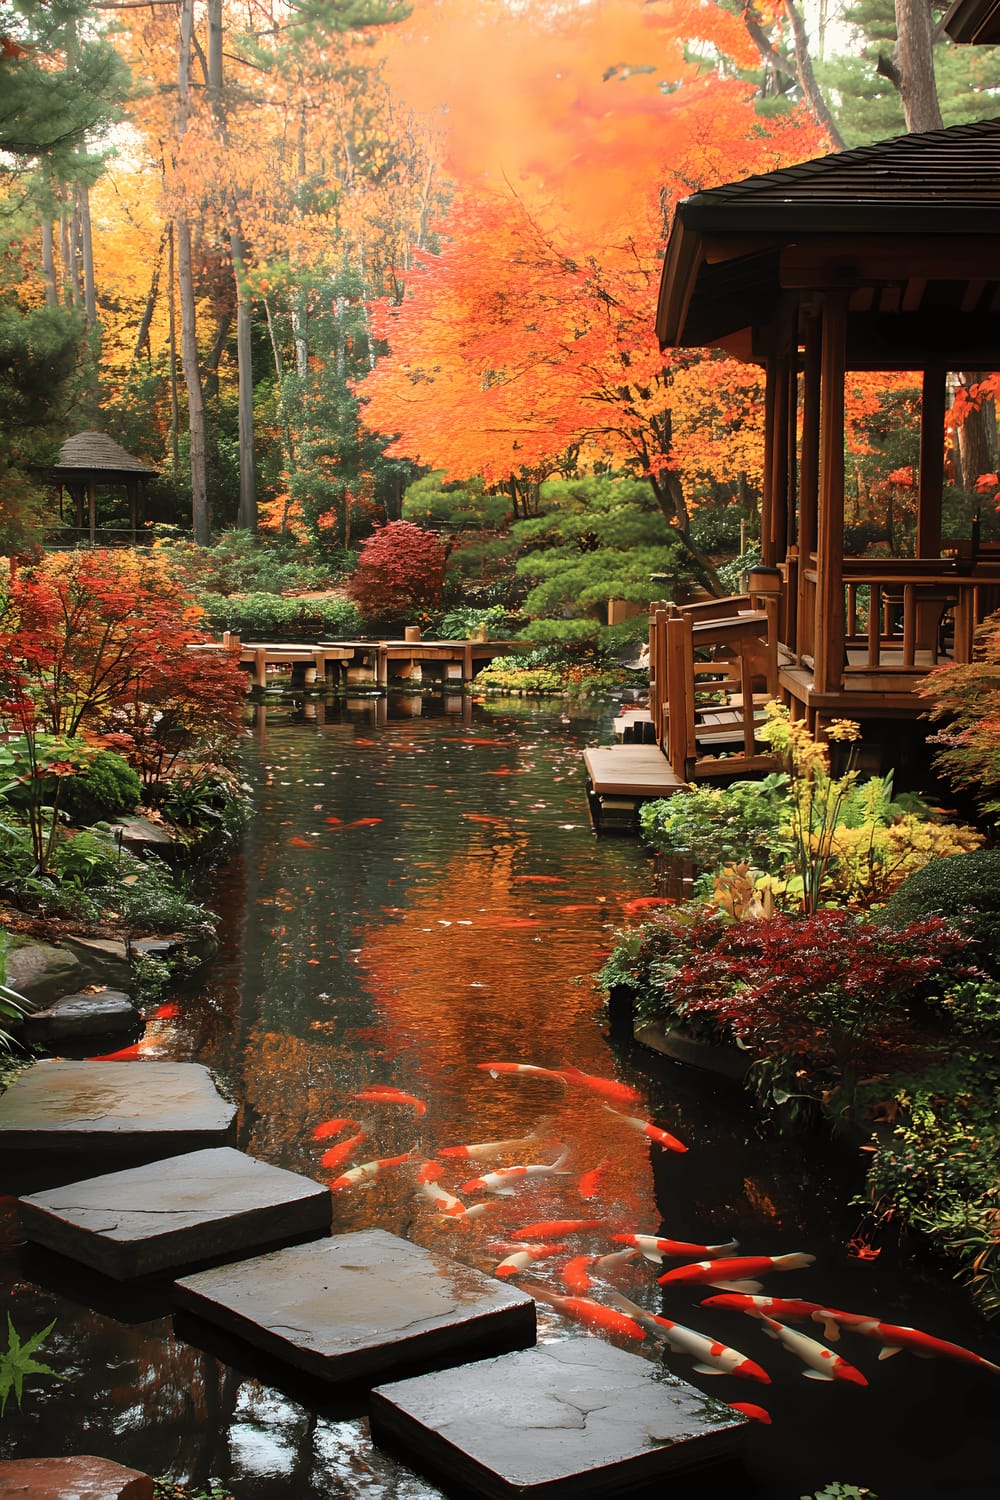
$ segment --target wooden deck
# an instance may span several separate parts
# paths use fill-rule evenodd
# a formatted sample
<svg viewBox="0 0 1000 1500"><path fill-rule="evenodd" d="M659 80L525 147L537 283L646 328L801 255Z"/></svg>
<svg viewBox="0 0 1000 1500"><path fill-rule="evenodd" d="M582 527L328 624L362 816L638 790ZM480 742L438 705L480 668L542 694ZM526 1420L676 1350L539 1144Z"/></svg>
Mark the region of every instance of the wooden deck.
<svg viewBox="0 0 1000 1500"><path fill-rule="evenodd" d="M411 684L422 682L425 667L431 668L434 676L459 687L471 681L477 671L498 656L531 649L526 641L430 640L367 640L308 643L245 642L226 632L220 641L190 646L191 650L203 652L227 651L237 653L240 664L249 668L254 687L263 689L268 685L268 668L291 667L295 686L312 681L343 681L348 685L385 688L392 677Z"/></svg>
<svg viewBox="0 0 1000 1500"><path fill-rule="evenodd" d="M624 744L604 747L590 747L584 750L583 757L587 773L587 794L594 828L599 832L612 827L634 831L637 825L638 809L643 801L670 796L688 787L674 772L659 746L646 744Z"/></svg>

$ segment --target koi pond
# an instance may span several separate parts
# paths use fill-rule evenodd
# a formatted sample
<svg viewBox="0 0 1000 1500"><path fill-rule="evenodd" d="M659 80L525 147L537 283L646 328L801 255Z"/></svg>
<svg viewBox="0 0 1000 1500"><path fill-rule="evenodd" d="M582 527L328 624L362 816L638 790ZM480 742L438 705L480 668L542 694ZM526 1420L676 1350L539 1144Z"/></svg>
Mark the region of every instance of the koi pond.
<svg viewBox="0 0 1000 1500"><path fill-rule="evenodd" d="M581 747L610 739L614 707L589 713L529 700L490 701L414 696L268 703L257 710L245 760L257 807L237 853L216 873L204 899L222 917L218 956L162 1006L140 1046L147 1057L206 1063L240 1108L238 1145L252 1155L332 1184L364 1160L391 1162L367 1182L343 1181L333 1189L333 1232L378 1227L492 1273L527 1224L594 1219L594 1226L565 1233L566 1249L533 1262L524 1279L561 1295L567 1259L621 1250L613 1235L648 1234L713 1246L739 1241L739 1256L814 1255L814 1263L766 1279L765 1292L870 1314L996 1356L998 1341L943 1270L902 1256L891 1239L859 1244L861 1169L855 1149L817 1137L780 1136L756 1118L738 1085L633 1047L612 1047L593 979L621 926L640 919L657 877L638 839L593 835L584 794ZM22 1244L9 1211L2 1273L13 1323L23 1338L55 1321L38 1355L64 1378L29 1379L20 1411L10 1398L0 1429L2 1457L95 1453L182 1484L221 1484L239 1500L429 1500L441 1492L370 1442L363 1403L306 1393L286 1371L225 1347L201 1347L146 1293L114 1291ZM752 1422L746 1455L726 1489L750 1500L794 1500L835 1484L866 1486L882 1500L937 1500L994 1493L1000 1458L995 1374L951 1359L879 1358L880 1344L847 1332L835 1347L868 1384L809 1378L809 1367L738 1310L700 1306L718 1287L656 1284L665 1268L638 1256L602 1267L588 1295L601 1302L614 1292L737 1349L769 1373L769 1385L699 1370L690 1356L647 1344L630 1346L722 1402L755 1402L773 1423ZM420 1161L438 1157L446 1191L490 1206L475 1218L443 1214L418 1183ZM583 1072L633 1087L636 1103L544 1075L483 1068L496 1061ZM510 1196L471 1185L482 1173L518 1163L559 1168L524 1179ZM539 1340L552 1341L587 1332L555 1306L538 1301ZM522 1141L488 1164L449 1155L455 1145ZM625 1115L652 1121L688 1148L681 1153L643 1135ZM349 1154L334 1149L349 1136L362 1136Z"/></svg>

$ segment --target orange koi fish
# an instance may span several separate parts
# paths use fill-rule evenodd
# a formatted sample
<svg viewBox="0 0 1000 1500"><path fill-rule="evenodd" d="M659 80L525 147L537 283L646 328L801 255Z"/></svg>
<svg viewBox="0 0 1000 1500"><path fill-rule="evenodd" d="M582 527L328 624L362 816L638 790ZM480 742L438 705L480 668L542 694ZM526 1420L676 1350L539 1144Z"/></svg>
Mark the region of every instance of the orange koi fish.
<svg viewBox="0 0 1000 1500"><path fill-rule="evenodd" d="M660 1342L665 1343L673 1352L690 1356L695 1359L694 1370L706 1375L729 1375L771 1384L769 1375L757 1364L739 1351L697 1331L664 1317L647 1312L619 1293L610 1293L609 1300L631 1317L647 1332Z"/></svg>
<svg viewBox="0 0 1000 1500"><path fill-rule="evenodd" d="M155 1019L172 1019L176 1017L180 1014L180 1006L174 1003L166 1003L157 1007L153 1014Z"/></svg>
<svg viewBox="0 0 1000 1500"><path fill-rule="evenodd" d="M379 817L365 817L353 821L344 826L350 828L371 826L382 823L383 819Z"/></svg>
<svg viewBox="0 0 1000 1500"><path fill-rule="evenodd" d="M488 1160L511 1151L530 1147L541 1138L541 1134L537 1129L525 1137L439 1148L437 1154L441 1157Z"/></svg>
<svg viewBox="0 0 1000 1500"><path fill-rule="evenodd" d="M813 1254L790 1253L776 1256L737 1257L705 1260L674 1268L657 1278L660 1284L689 1283L707 1283L725 1290L755 1292L760 1290L760 1284L750 1278L776 1271L799 1269L813 1264L816 1258Z"/></svg>
<svg viewBox="0 0 1000 1500"><path fill-rule="evenodd" d="M419 1159L413 1150L397 1156L369 1161L341 1175L330 1184L330 1191L337 1191L352 1187L364 1182L374 1180L385 1169Z"/></svg>
<svg viewBox="0 0 1000 1500"><path fill-rule="evenodd" d="M332 815L326 817L324 820L326 824L333 826L342 826L342 819Z"/></svg>
<svg viewBox="0 0 1000 1500"><path fill-rule="evenodd" d="M466 820L488 825L497 826L503 826L507 820L503 818L480 814L472 813L463 813L461 816Z"/></svg>
<svg viewBox="0 0 1000 1500"><path fill-rule="evenodd" d="M841 1381L863 1386L868 1386L867 1378L841 1356L818 1341L790 1328L763 1313L758 1315L768 1335L801 1360L807 1367L802 1373L805 1378L826 1381Z"/></svg>
<svg viewBox="0 0 1000 1500"><path fill-rule="evenodd" d="M483 1062L476 1064L477 1069L488 1071L491 1077L496 1078L504 1074L516 1074L537 1076L549 1078L565 1083L566 1079L563 1073L550 1069L534 1065L515 1062Z"/></svg>
<svg viewBox="0 0 1000 1500"><path fill-rule="evenodd" d="M349 1097L364 1102L372 1102L398 1104L407 1106L413 1109L417 1116L426 1114L427 1104L417 1097L398 1089L384 1086L371 1085L364 1090L353 1094Z"/></svg>
<svg viewBox="0 0 1000 1500"><path fill-rule="evenodd" d="M314 849L316 846L312 840L298 836L293 836L287 841L290 847L305 849Z"/></svg>
<svg viewBox="0 0 1000 1500"><path fill-rule="evenodd" d="M649 1235L623 1233L610 1236L614 1242L631 1245L649 1261L660 1264L664 1258L682 1258L700 1254L717 1258L729 1256L738 1246L738 1241L717 1245L702 1245Z"/></svg>
<svg viewBox="0 0 1000 1500"><path fill-rule="evenodd" d="M635 1103L640 1102L641 1096L637 1090L625 1084L582 1072L574 1066L567 1064L561 1070L566 1081L586 1088L593 1092L624 1102Z"/></svg>
<svg viewBox="0 0 1000 1500"><path fill-rule="evenodd" d="M565 1251L567 1246L559 1244L530 1244L511 1253L495 1267L493 1272L494 1276L503 1279L518 1275L535 1261L546 1258Z"/></svg>
<svg viewBox="0 0 1000 1500"><path fill-rule="evenodd" d="M586 1219L584 1220L568 1220L546 1221L535 1223L515 1231L511 1238L516 1241L532 1241L583 1232L603 1228L604 1220Z"/></svg>
<svg viewBox="0 0 1000 1500"><path fill-rule="evenodd" d="M331 1169L340 1165L351 1157L366 1138L366 1131L358 1131L356 1134L326 1151L320 1159L320 1164L327 1169Z"/></svg>
<svg viewBox="0 0 1000 1500"><path fill-rule="evenodd" d="M610 1159L606 1158L595 1167L582 1174L577 1182L577 1190L580 1198L586 1201L591 1201L598 1196L599 1188L599 1181L601 1177L611 1164Z"/></svg>
<svg viewBox="0 0 1000 1500"><path fill-rule="evenodd" d="M108 1054L91 1057L88 1061L105 1061L128 1060L138 1059L142 1054L143 1043L141 1041Z"/></svg>
<svg viewBox="0 0 1000 1500"><path fill-rule="evenodd" d="M963 1347L910 1327L888 1324L876 1319L831 1309L822 1309L812 1315L815 1320L824 1323L826 1336L836 1340L836 1334L830 1332L830 1325L839 1326L881 1342L883 1346L878 1357L882 1361L903 1350L923 1358L942 1357L970 1363L1000 1374L1000 1366Z"/></svg>
<svg viewBox="0 0 1000 1500"><path fill-rule="evenodd" d="M688 1150L687 1146L664 1129L638 1117L625 1115L607 1104L604 1108L625 1123L665 1149L682 1153Z"/></svg>
<svg viewBox="0 0 1000 1500"><path fill-rule="evenodd" d="M565 1263L560 1272L561 1278L569 1293L575 1296L580 1296L591 1289L593 1282L588 1273L588 1268L595 1260L595 1256L591 1254L575 1256Z"/></svg>
<svg viewBox="0 0 1000 1500"><path fill-rule="evenodd" d="M524 1282L521 1287L537 1300L545 1302L559 1312L574 1318L599 1331L642 1341L646 1337L644 1328L632 1317L618 1310L584 1297L563 1296L537 1284Z"/></svg>
<svg viewBox="0 0 1000 1500"><path fill-rule="evenodd" d="M772 1425L772 1419L769 1413L763 1408L753 1403L729 1402L730 1408L752 1420L759 1422L765 1425Z"/></svg>
<svg viewBox="0 0 1000 1500"><path fill-rule="evenodd" d="M716 1307L742 1311L752 1316L769 1315L781 1320L793 1322L810 1320L814 1314L822 1311L820 1304L804 1300L737 1293L726 1293L702 1299L700 1305L704 1307ZM827 1326L824 1331L826 1337L836 1340L840 1332L835 1325L833 1333Z"/></svg>
<svg viewBox="0 0 1000 1500"><path fill-rule="evenodd" d="M651 896L635 898L621 903L621 910L629 915L634 915L641 911L667 905L673 904L669 898Z"/></svg>
<svg viewBox="0 0 1000 1500"><path fill-rule="evenodd" d="M539 1163L502 1168L478 1178L471 1179L460 1186L460 1192L486 1191L495 1193L500 1196L513 1196L515 1191L513 1184L519 1184L525 1181L545 1176L560 1175L570 1175L566 1170L564 1164L568 1158L568 1151L564 1151L552 1164Z"/></svg>
<svg viewBox="0 0 1000 1500"><path fill-rule="evenodd" d="M333 1119L323 1122L315 1127L312 1133L312 1140L321 1140L340 1133L343 1129L350 1128L355 1130L359 1129L359 1122L345 1117Z"/></svg>

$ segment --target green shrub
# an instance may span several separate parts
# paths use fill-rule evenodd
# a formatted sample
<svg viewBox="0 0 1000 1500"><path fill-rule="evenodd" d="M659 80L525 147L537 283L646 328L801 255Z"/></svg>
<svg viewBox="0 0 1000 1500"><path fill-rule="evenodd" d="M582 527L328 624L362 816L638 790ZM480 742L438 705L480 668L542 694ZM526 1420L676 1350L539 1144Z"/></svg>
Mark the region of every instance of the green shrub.
<svg viewBox="0 0 1000 1500"><path fill-rule="evenodd" d="M55 845L51 863L51 872L60 883L79 889L85 889L107 884L115 879L122 870L123 854L110 831L87 830L60 841Z"/></svg>
<svg viewBox="0 0 1000 1500"><path fill-rule="evenodd" d="M889 898L884 909L884 918L889 923L900 926L926 915L939 914L963 929L976 945L976 960L993 975L1000 976L1000 850L983 849L932 860L909 876Z"/></svg>
<svg viewBox="0 0 1000 1500"><path fill-rule="evenodd" d="M226 597L210 594L199 595L199 602L208 613L207 626L216 631L228 630L247 640L281 639L306 641L313 639L357 636L362 626L357 608L345 598L287 598L279 594L248 593Z"/></svg>
<svg viewBox="0 0 1000 1500"><path fill-rule="evenodd" d="M659 853L682 857L709 871L730 863L747 862L764 871L778 873L791 856L791 842L788 832L788 776L777 772L755 782L739 781L724 789L705 785L664 799L644 803L640 811L640 826L643 836Z"/></svg>
<svg viewBox="0 0 1000 1500"><path fill-rule="evenodd" d="M108 819L133 811L140 801L142 789L138 775L122 756L110 750L99 750L89 765L80 774L64 780L61 798L61 808L75 824L82 825Z"/></svg>

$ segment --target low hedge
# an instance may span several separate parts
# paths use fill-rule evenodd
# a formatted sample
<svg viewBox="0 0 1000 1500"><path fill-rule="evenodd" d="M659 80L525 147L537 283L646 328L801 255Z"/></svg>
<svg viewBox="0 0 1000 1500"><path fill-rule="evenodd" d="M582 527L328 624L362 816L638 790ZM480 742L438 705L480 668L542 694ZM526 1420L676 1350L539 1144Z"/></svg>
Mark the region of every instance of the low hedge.
<svg viewBox="0 0 1000 1500"><path fill-rule="evenodd" d="M206 626L218 632L229 631L249 640L308 641L337 637L348 638L359 636L361 629L361 618L354 604L342 597L309 598L263 593L223 596L205 593L198 598L206 613Z"/></svg>

